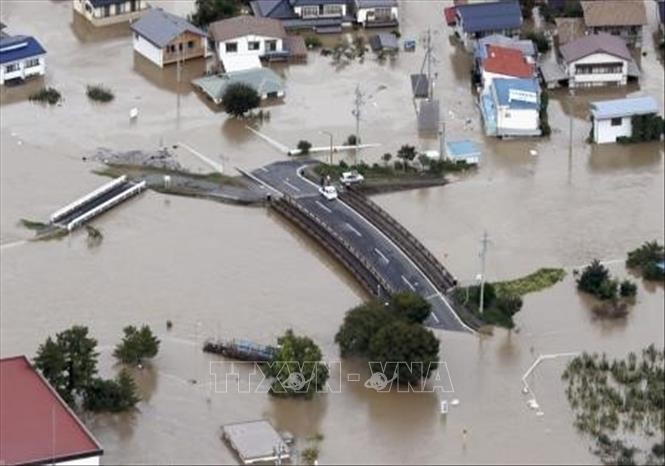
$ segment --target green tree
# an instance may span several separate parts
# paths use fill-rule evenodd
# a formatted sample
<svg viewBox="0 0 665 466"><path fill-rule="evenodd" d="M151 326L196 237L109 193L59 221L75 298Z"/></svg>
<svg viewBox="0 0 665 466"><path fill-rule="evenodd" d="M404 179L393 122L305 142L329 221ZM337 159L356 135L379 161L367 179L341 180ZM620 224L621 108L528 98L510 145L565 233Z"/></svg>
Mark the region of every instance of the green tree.
<svg viewBox="0 0 665 466"><path fill-rule="evenodd" d="M84 409L94 412L120 412L133 408L140 399L136 393L136 385L128 372L124 368L114 380L106 380L98 378L93 379L86 392L84 398Z"/></svg>
<svg viewBox="0 0 665 466"><path fill-rule="evenodd" d="M382 159L386 166L388 164L392 158L392 154L390 153L384 153L382 157Z"/></svg>
<svg viewBox="0 0 665 466"><path fill-rule="evenodd" d="M423 323L431 313L431 303L418 294L411 292L403 292L393 295L390 301L390 308L398 318L404 319L412 323Z"/></svg>
<svg viewBox="0 0 665 466"><path fill-rule="evenodd" d="M637 292L637 285L633 282L629 280L623 280L620 285L620 296L625 297L631 298L636 296Z"/></svg>
<svg viewBox="0 0 665 466"><path fill-rule="evenodd" d="M309 338L294 335L293 331L289 328L283 336L278 339L279 349L272 362L268 366L266 373L274 379L270 389L271 394L279 396L301 396L309 399L319 390L323 388L329 376L328 366L321 362L322 356L320 348Z"/></svg>
<svg viewBox="0 0 665 466"><path fill-rule="evenodd" d="M159 339L155 336L147 325L144 325L139 329L133 326L128 326L123 329L124 335L122 342L116 346L113 354L117 359L126 364L139 365L147 358L152 358L156 356L158 352L160 343Z"/></svg>
<svg viewBox="0 0 665 466"><path fill-rule="evenodd" d="M382 327L371 339L369 351L369 358L374 363L378 363L376 367L381 368L383 372L390 380L396 373L398 377L396 382L400 384L417 383L428 378L438 365L439 342L432 332L420 325L398 320Z"/></svg>
<svg viewBox="0 0 665 466"><path fill-rule="evenodd" d="M627 268L641 268L652 262L657 262L665 260L665 247L656 241L649 242L646 242L638 248L628 253L626 264Z"/></svg>
<svg viewBox="0 0 665 466"><path fill-rule="evenodd" d="M238 15L240 8L240 4L239 0L195 0L195 11L189 18L192 23L200 27L206 26L215 21L231 17Z"/></svg>
<svg viewBox="0 0 665 466"><path fill-rule="evenodd" d="M609 270L596 259L594 259L589 266L584 269L577 280L577 286L579 290L595 295L597 295L604 284L610 280Z"/></svg>
<svg viewBox="0 0 665 466"><path fill-rule="evenodd" d="M394 321L394 314L391 314L382 304L375 301L371 301L355 308L347 312L343 322L339 330L335 336L335 342L340 346L340 353L342 357L361 356L366 356L369 350L369 346L372 336L388 323Z"/></svg>
<svg viewBox="0 0 665 466"><path fill-rule="evenodd" d="M251 86L241 83L235 83L228 86L224 92L222 98L222 102L225 108L226 112L235 117L241 117L251 110L258 107L261 99L257 91Z"/></svg>
<svg viewBox="0 0 665 466"><path fill-rule="evenodd" d="M398 158L402 159L405 172L408 165L408 163L414 160L417 154L415 147L410 145L402 145L396 154Z"/></svg>
<svg viewBox="0 0 665 466"><path fill-rule="evenodd" d="M309 154L310 148L311 150L312 144L308 141L304 140L300 140L297 145L297 147L300 151L300 155L305 155Z"/></svg>
<svg viewBox="0 0 665 466"><path fill-rule="evenodd" d="M75 402L76 395L83 396L88 386L97 372L97 359L98 353L94 352L98 341L88 336L88 328L83 326L74 326L56 335L55 341L49 337L38 349L35 359L35 366L54 387L66 402L72 406Z"/></svg>

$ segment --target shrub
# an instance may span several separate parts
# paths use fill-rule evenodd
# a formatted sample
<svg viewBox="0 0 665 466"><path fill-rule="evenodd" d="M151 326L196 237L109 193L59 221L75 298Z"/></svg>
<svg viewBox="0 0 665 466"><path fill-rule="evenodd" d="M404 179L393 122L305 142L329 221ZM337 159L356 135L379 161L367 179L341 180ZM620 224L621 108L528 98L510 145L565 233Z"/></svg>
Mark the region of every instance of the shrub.
<svg viewBox="0 0 665 466"><path fill-rule="evenodd" d="M297 145L297 149L301 150L300 151L300 155L305 155L309 154L310 148L311 150L312 144L308 141L304 140L300 140Z"/></svg>
<svg viewBox="0 0 665 466"><path fill-rule="evenodd" d="M413 323L423 323L429 316L431 312L431 303L419 295L414 293L403 292L393 295L390 302L390 310L399 318L401 318Z"/></svg>
<svg viewBox="0 0 665 466"><path fill-rule="evenodd" d="M145 325L138 329L133 326L128 326L123 329L124 335L122 342L116 346L113 355L122 362L127 364L140 365L145 358L152 358L157 355L159 348L160 342L153 334L149 326Z"/></svg>
<svg viewBox="0 0 665 466"><path fill-rule="evenodd" d="M228 86L224 92L222 99L226 112L235 117L241 117L249 111L259 106L261 99L256 89L248 85L241 83L235 83Z"/></svg>
<svg viewBox="0 0 665 466"><path fill-rule="evenodd" d="M577 285L579 290L595 295L599 294L599 291L604 284L610 280L609 270L604 266L595 258L588 267L585 268L580 276L577 280Z"/></svg>
<svg viewBox="0 0 665 466"><path fill-rule="evenodd" d="M52 87L47 87L49 88L44 88L30 95L29 98L30 101L35 101L48 104L53 105L57 104L61 99L61 94L56 89Z"/></svg>
<svg viewBox="0 0 665 466"><path fill-rule="evenodd" d="M239 0L195 0L195 12L188 18L192 23L200 27L205 26L215 21L231 17L238 15L241 3Z"/></svg>
<svg viewBox="0 0 665 466"><path fill-rule="evenodd" d="M631 298L636 296L637 292L637 285L629 280L624 280L620 285L620 293L621 297L626 297Z"/></svg>
<svg viewBox="0 0 665 466"><path fill-rule="evenodd" d="M312 49L322 47L322 43L321 39L317 36L306 36L304 40L305 44L308 49Z"/></svg>
<svg viewBox="0 0 665 466"><path fill-rule="evenodd" d="M100 84L98 85L88 85L86 93L89 98L94 101L105 103L112 101L114 99L114 95L110 89Z"/></svg>
<svg viewBox="0 0 665 466"><path fill-rule="evenodd" d="M346 140L346 145L351 146L355 146L356 144L357 139L356 135L352 134L353 135L349 135ZM359 144L359 141L358 142Z"/></svg>
<svg viewBox="0 0 665 466"><path fill-rule="evenodd" d="M390 153L385 153L382 155L382 159L386 165L389 163L392 158L392 154Z"/></svg>
<svg viewBox="0 0 665 466"><path fill-rule="evenodd" d="M86 390L84 397L84 409L94 412L120 412L133 408L139 399L136 393L136 385L130 375L123 369L115 380L105 380L98 378L94 379Z"/></svg>
<svg viewBox="0 0 665 466"><path fill-rule="evenodd" d="M665 278L665 273L656 265L665 259L665 247L656 241L646 242L638 248L628 253L626 264L628 268L638 269L642 274L643 278L650 280L659 280Z"/></svg>
<svg viewBox="0 0 665 466"><path fill-rule="evenodd" d="M398 161L395 161L394 164L394 169L398 171L402 171L403 170L405 166L402 162Z"/></svg>

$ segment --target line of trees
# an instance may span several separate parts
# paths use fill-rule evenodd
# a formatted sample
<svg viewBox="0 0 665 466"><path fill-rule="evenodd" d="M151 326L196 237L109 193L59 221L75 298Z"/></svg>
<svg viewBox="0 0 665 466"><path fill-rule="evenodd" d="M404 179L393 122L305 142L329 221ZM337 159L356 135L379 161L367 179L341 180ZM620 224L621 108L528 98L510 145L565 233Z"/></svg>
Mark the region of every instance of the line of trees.
<svg viewBox="0 0 665 466"><path fill-rule="evenodd" d="M656 241L646 242L638 248L629 252L626 262L626 267L637 270L645 280L661 280L665 279L665 271L659 267L659 263L665 262L665 247Z"/></svg>
<svg viewBox="0 0 665 466"><path fill-rule="evenodd" d="M98 364L97 340L91 337L87 327L76 325L56 334L55 338L49 336L45 342L39 346L34 362L35 366L49 382L63 399L72 407L82 406L86 410L97 412L103 411L114 412L124 411L133 408L139 400L135 384L128 371L124 367L114 379L103 379L98 377L97 362ZM120 361L127 364L140 365L144 359L153 357L158 353L159 341L152 333L149 327L144 326L140 329L131 326L124 328L125 336L113 353Z"/></svg>

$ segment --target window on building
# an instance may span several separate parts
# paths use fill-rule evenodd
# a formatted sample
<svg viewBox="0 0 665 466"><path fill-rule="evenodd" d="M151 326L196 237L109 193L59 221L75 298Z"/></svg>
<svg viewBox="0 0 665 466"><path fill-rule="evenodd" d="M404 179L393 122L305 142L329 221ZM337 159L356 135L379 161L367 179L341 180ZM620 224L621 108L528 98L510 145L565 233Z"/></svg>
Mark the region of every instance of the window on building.
<svg viewBox="0 0 665 466"><path fill-rule="evenodd" d="M111 14L111 6L109 5L105 5L102 9L102 13L103 17L109 17Z"/></svg>
<svg viewBox="0 0 665 466"><path fill-rule="evenodd" d="M253 51L259 50L260 48L260 41L248 41L248 50Z"/></svg>
<svg viewBox="0 0 665 466"><path fill-rule="evenodd" d="M19 69L19 65L16 63L5 66L5 70L8 74L9 73L20 70Z"/></svg>
<svg viewBox="0 0 665 466"><path fill-rule="evenodd" d="M324 4L324 8L323 12L325 16L342 16L343 14L343 9L341 5L329 4L325 5Z"/></svg>
<svg viewBox="0 0 665 466"><path fill-rule="evenodd" d="M40 62L41 61L37 58L33 58L25 61L25 67L28 68L39 66Z"/></svg>
<svg viewBox="0 0 665 466"><path fill-rule="evenodd" d="M622 118L620 117L616 117L618 118L612 118L611 121L611 126L621 126L622 124Z"/></svg>
<svg viewBox="0 0 665 466"><path fill-rule="evenodd" d="M195 45L194 41L189 40L187 44L189 49L193 49Z"/></svg>
<svg viewBox="0 0 665 466"><path fill-rule="evenodd" d="M179 52L180 51L184 50L183 49L183 44L181 41L178 45Z"/></svg>
<svg viewBox="0 0 665 466"><path fill-rule="evenodd" d="M390 20L392 17L391 8L387 7L378 7L374 9L375 15L375 19L378 20Z"/></svg>
<svg viewBox="0 0 665 466"><path fill-rule="evenodd" d="M316 5L312 5L308 6L303 6L301 10L301 16L304 18L309 18L318 17L319 13L319 7Z"/></svg>
<svg viewBox="0 0 665 466"><path fill-rule="evenodd" d="M126 12L126 5L123 1L123 3L116 4L116 14L122 14Z"/></svg>
<svg viewBox="0 0 665 466"><path fill-rule="evenodd" d="M234 53L238 51L238 46L237 42L229 42L225 43L225 51L228 53Z"/></svg>
<svg viewBox="0 0 665 466"><path fill-rule="evenodd" d="M623 72L623 64L619 62L614 63L594 64L579 64L575 66L575 74L618 74Z"/></svg>
<svg viewBox="0 0 665 466"><path fill-rule="evenodd" d="M271 52L277 51L277 41L275 40L266 40L265 43L265 47L266 51Z"/></svg>

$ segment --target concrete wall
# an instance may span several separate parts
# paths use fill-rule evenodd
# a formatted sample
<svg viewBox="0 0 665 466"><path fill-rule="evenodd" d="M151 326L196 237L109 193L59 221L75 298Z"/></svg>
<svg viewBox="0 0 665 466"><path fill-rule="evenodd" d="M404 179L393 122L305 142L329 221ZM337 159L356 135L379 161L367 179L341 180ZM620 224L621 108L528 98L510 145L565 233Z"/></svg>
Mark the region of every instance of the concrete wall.
<svg viewBox="0 0 665 466"><path fill-rule="evenodd" d="M77 12L82 15L96 26L101 26L125 22L129 22L139 18L142 14L146 12L149 7L147 0L136 0L135 5L135 11L131 13L131 1L127 0L122 4L114 5L110 5L109 10L109 16L104 16L104 8L93 8L92 4L87 0L72 0L73 9Z"/></svg>
<svg viewBox="0 0 665 466"><path fill-rule="evenodd" d="M41 55L39 56L0 65L0 85L4 85L5 81L18 78L23 79L33 76L37 76L44 75L46 71L45 56ZM39 63L35 66L30 67L26 67L26 62L32 59L37 59ZM6 70L13 65L18 65L17 69L10 72Z"/></svg>
<svg viewBox="0 0 665 466"><path fill-rule="evenodd" d="M283 51L283 40L280 38L252 35L248 35L242 37L236 38L226 41L216 43L217 56L221 61L224 56L256 55L260 57L266 54L265 41L268 40L277 40L277 51ZM237 52L226 52L226 44L230 42L236 42L238 46ZM249 50L248 45L251 41L260 41L260 46L258 50Z"/></svg>
<svg viewBox="0 0 665 466"><path fill-rule="evenodd" d="M579 60L572 62L567 65L567 73L570 78L571 87L590 87L610 85L625 85L627 82L627 77L628 65L627 61L619 57L603 53L597 53L583 58ZM575 69L576 65L586 64L587 65L602 65L606 63L615 63L622 62L622 71L618 73L588 74L576 74Z"/></svg>
<svg viewBox="0 0 665 466"><path fill-rule="evenodd" d="M612 143L616 142L616 138L622 136L632 136L632 125L631 116L622 117L622 124L618 126L611 126L611 119L597 120L593 120L593 128L594 142L599 143Z"/></svg>
<svg viewBox="0 0 665 466"><path fill-rule="evenodd" d="M133 33L133 44L134 50L148 59L160 67L163 67L162 50L147 40L143 37L136 33Z"/></svg>

